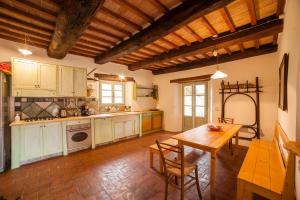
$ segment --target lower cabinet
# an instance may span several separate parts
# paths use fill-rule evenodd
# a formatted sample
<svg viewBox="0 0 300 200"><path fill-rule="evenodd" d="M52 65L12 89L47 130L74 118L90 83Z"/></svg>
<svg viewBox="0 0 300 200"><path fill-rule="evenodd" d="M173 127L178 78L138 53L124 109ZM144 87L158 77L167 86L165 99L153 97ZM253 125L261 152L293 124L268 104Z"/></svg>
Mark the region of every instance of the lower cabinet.
<svg viewBox="0 0 300 200"><path fill-rule="evenodd" d="M102 119L95 119L95 143L96 145L105 143L113 141L112 125L112 121L111 118L104 118Z"/></svg>
<svg viewBox="0 0 300 200"><path fill-rule="evenodd" d="M42 159L43 157L47 157L51 155L60 153L63 151L61 123L48 123L46 124L24 125L19 129L21 130L20 137L21 150L20 161L23 162L28 162Z"/></svg>
<svg viewBox="0 0 300 200"><path fill-rule="evenodd" d="M150 111L148 112L144 112L142 115L142 133L145 134L150 133L161 130L162 128L162 124L163 112L161 111Z"/></svg>

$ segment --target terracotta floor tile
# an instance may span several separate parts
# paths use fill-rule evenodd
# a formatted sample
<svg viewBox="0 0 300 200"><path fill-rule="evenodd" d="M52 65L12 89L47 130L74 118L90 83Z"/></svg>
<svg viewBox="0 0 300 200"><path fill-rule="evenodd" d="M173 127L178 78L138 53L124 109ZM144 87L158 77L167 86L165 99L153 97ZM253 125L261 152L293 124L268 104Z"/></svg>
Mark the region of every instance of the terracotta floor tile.
<svg viewBox="0 0 300 200"><path fill-rule="evenodd" d="M156 139L163 140L172 136L172 133L166 132L160 132L114 144L96 148L96 150L87 150L71 154L65 157L59 157L31 164L0 174L0 197L3 196L8 200L15 200L19 195L23 200L27 199L34 200L111 200L158 200L164 198L164 178L156 171L149 168L149 157L148 146L155 143ZM217 160L216 183L216 199L226 199L230 200L235 199L236 187L236 178L246 153L243 149L231 155L227 145L219 152ZM210 161L210 154L202 151L186 148L185 152L187 153L186 159L190 162L197 163L199 167L200 186L202 191L203 199L210 199L209 179ZM194 200L198 199L196 188L192 188L185 193L185 199ZM173 187L169 187L169 199L172 200L180 199L180 192ZM156 169L158 166L158 157L156 157L154 162Z"/></svg>

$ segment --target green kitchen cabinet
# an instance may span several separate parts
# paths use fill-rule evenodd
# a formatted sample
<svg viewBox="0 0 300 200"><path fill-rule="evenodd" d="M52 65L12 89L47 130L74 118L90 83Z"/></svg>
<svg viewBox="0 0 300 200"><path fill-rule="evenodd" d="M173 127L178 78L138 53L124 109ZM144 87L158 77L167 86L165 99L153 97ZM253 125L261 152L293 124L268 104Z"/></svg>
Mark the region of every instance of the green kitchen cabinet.
<svg viewBox="0 0 300 200"><path fill-rule="evenodd" d="M112 122L111 118L98 118L100 119L95 119L95 144L97 145L106 143L114 141L113 140L112 126Z"/></svg>
<svg viewBox="0 0 300 200"><path fill-rule="evenodd" d="M62 153L63 149L62 140L62 134L61 123L57 123L48 123L42 124L26 125L22 125L19 130L20 130L20 141L21 147L20 151L21 155L20 159L21 163L27 163L32 161L44 159L42 158L57 154Z"/></svg>
<svg viewBox="0 0 300 200"><path fill-rule="evenodd" d="M42 133L43 151L43 156L47 156L55 154L60 153L63 151L62 134L61 123L46 123L48 124L44 124L42 128Z"/></svg>
<svg viewBox="0 0 300 200"><path fill-rule="evenodd" d="M42 141L41 132L42 128L40 124L36 124L38 125L25 125L20 127L21 132L20 137L21 149L20 153L21 153L20 161L23 162L35 159L37 159L41 158L43 154L42 147Z"/></svg>

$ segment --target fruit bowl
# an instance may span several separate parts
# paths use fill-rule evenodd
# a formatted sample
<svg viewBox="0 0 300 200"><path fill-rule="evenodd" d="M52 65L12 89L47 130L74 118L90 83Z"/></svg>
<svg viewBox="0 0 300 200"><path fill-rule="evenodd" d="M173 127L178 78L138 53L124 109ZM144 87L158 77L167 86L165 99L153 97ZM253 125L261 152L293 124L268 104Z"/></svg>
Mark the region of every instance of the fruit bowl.
<svg viewBox="0 0 300 200"><path fill-rule="evenodd" d="M223 127L218 125L209 124L208 126L207 124L208 129L211 131L222 131Z"/></svg>

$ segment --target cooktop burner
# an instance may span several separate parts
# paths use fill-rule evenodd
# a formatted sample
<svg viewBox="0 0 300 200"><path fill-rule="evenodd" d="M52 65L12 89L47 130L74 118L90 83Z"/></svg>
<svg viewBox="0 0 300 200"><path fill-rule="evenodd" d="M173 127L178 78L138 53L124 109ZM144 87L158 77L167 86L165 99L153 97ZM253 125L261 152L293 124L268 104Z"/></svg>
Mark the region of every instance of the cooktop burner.
<svg viewBox="0 0 300 200"><path fill-rule="evenodd" d="M30 118L23 120L26 122L38 121L51 120L55 119L55 117L39 117L35 118Z"/></svg>

